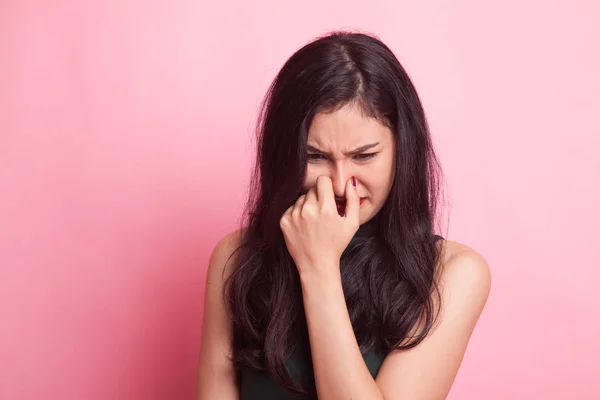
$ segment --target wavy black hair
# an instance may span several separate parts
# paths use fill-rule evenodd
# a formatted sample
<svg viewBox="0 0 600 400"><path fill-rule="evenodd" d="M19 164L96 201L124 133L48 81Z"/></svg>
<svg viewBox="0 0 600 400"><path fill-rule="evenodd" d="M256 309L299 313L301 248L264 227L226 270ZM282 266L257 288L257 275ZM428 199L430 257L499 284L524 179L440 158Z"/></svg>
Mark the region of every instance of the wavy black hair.
<svg viewBox="0 0 600 400"><path fill-rule="evenodd" d="M365 115L376 119L390 128L396 139L395 175L391 191L376 219L375 235L347 249L341 257L342 283L354 332L363 354L378 345L386 354L395 349L408 349L420 343L432 328L437 316L432 294L440 294L435 282L436 266L440 257L434 232L442 172L435 154L421 101L409 77L391 50L375 36L357 32L337 31L320 37L303 46L287 60L271 85L263 102L257 125L257 157L245 210L240 221L243 233L224 292L233 327L233 361L237 371L247 368L256 371L266 371L281 385L294 393L307 393L307 388L293 379L285 365L286 360L298 346L308 339L298 272L287 250L279 224L282 215L299 197L306 174L308 129L315 115L321 112L331 112L350 104L357 104Z"/></svg>

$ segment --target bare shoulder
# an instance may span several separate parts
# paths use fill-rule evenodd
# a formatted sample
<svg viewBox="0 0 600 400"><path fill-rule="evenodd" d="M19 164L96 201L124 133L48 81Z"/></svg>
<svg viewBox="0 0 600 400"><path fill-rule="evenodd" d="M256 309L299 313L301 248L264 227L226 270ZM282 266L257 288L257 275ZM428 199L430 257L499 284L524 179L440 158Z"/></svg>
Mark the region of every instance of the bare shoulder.
<svg viewBox="0 0 600 400"><path fill-rule="evenodd" d="M491 278L489 267L483 256L469 246L453 241L441 240L436 243L441 254L436 274L436 282L439 289L432 297L432 302L440 313L435 324L421 343L411 349L403 350L395 350L387 356L378 374L376 381L385 398L438 399L445 399L457 374L473 331L486 302L490 288ZM415 324L415 330L421 330L426 321L423 317L419 324Z"/></svg>
<svg viewBox="0 0 600 400"><path fill-rule="evenodd" d="M240 243L245 233L245 229L237 229L227 234L220 239L215 246L210 257L208 274L211 275L219 273L225 277L229 275L234 265L234 254Z"/></svg>
<svg viewBox="0 0 600 400"><path fill-rule="evenodd" d="M223 295L225 281L229 276L235 265L235 260L233 256L244 234L244 230L237 230L222 237L215 246L211 254L206 276L203 319L198 374L197 399L238 399L234 365L231 361L232 347L232 324Z"/></svg>
<svg viewBox="0 0 600 400"><path fill-rule="evenodd" d="M473 305L477 304L482 307L485 303L489 294L491 287L491 272L487 261L481 254L471 247L465 244L459 242L448 240L441 240L442 252L442 256L440 261L439 282L443 292L445 286L449 291L457 293L461 292L470 297Z"/></svg>

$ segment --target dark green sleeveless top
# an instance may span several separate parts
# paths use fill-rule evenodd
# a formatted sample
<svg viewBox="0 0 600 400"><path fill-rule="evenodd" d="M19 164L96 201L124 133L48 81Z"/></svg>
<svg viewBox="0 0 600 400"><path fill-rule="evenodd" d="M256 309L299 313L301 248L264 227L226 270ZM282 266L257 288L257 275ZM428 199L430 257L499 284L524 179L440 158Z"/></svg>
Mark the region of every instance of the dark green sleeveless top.
<svg viewBox="0 0 600 400"><path fill-rule="evenodd" d="M266 372L258 372L246 368L240 371L239 377L240 383L240 400L318 400L316 395L297 396L282 387ZM298 346L286 362L286 366L292 377L298 382L304 385L314 385L314 373L310 353L310 349L305 346ZM375 378L383 362L386 354L377 346L372 349L363 355L363 359L373 378ZM361 226L350 243L375 235L376 221L374 218ZM443 237L436 235L437 240Z"/></svg>

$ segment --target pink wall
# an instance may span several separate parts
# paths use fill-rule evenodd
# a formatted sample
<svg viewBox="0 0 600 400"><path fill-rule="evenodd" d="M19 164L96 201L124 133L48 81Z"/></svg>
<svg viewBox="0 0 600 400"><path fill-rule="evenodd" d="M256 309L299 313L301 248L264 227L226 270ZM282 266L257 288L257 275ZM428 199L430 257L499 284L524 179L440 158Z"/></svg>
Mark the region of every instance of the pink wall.
<svg viewBox="0 0 600 400"><path fill-rule="evenodd" d="M304 42L333 28L353 27L376 33L396 51L422 95L450 187L451 205L450 238L471 245L487 257L493 272L493 289L449 398L455 400L558 399L599 399L600 387L597 376L600 351L600 252L600 169L599 76L600 6L594 0L561 2L507 0L502 2L328 1L307 0L293 5L279 1L240 2L140 1L55 2L3 0L0 7L0 399L193 399L201 323L203 282L208 255L218 238L234 227L247 183L252 147L251 130L261 95L284 60Z"/></svg>

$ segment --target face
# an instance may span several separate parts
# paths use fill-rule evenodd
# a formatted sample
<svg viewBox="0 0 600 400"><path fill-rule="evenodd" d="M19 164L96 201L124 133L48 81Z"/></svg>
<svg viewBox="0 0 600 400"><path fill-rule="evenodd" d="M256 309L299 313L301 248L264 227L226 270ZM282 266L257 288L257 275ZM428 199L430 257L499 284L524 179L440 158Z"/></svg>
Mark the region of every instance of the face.
<svg viewBox="0 0 600 400"><path fill-rule="evenodd" d="M321 113L316 115L310 127L308 137L308 153L307 174L303 189L307 191L316 184L317 176L326 175L332 180L338 211L345 210L345 185L350 177L355 177L358 194L361 198L360 223L365 223L378 213L385 203L393 182L395 161L395 140L391 130L375 119L364 116L356 105L348 105L332 113Z"/></svg>

